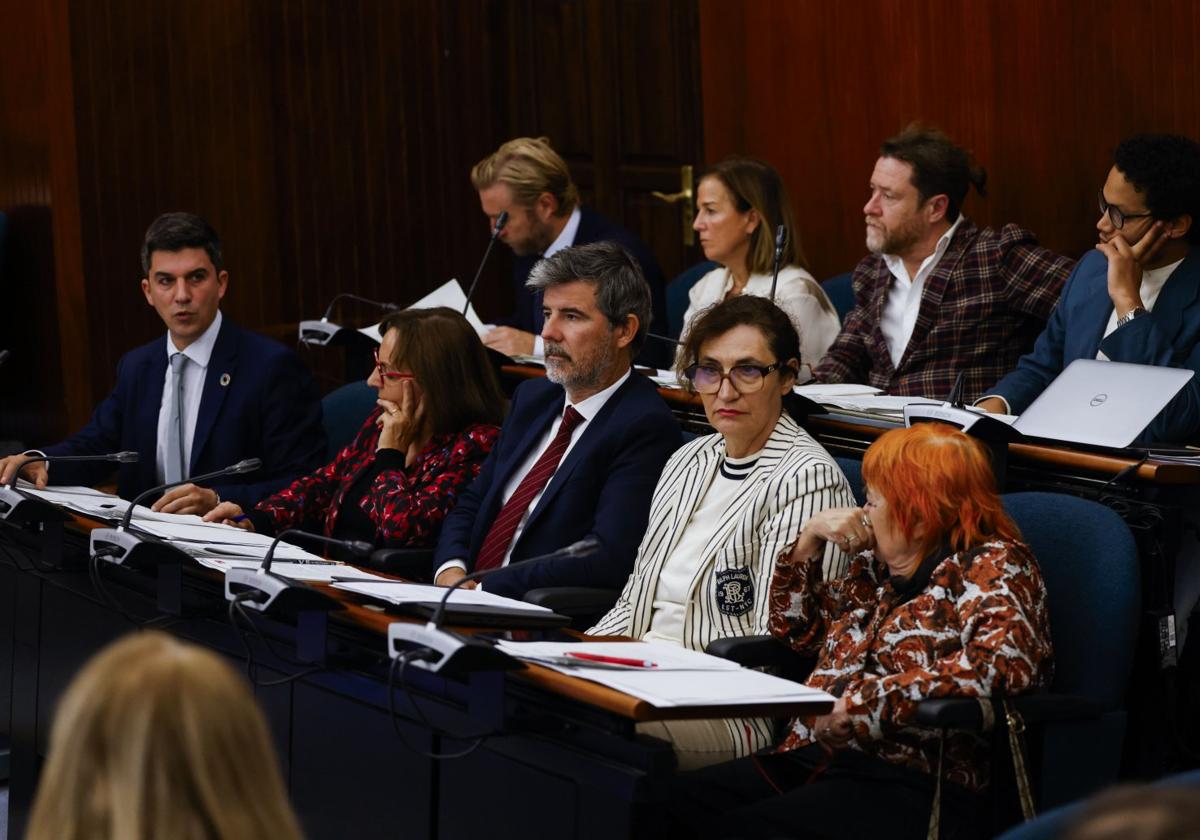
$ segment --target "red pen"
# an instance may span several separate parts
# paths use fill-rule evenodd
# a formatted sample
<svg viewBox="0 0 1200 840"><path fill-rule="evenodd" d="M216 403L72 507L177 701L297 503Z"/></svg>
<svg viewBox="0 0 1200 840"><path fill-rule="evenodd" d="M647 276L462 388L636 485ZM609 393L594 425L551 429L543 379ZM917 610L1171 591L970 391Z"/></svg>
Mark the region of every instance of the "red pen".
<svg viewBox="0 0 1200 840"><path fill-rule="evenodd" d="M641 668L653 668L658 667L656 663L642 660L610 656L581 652L567 652L566 656L599 663Z"/></svg>

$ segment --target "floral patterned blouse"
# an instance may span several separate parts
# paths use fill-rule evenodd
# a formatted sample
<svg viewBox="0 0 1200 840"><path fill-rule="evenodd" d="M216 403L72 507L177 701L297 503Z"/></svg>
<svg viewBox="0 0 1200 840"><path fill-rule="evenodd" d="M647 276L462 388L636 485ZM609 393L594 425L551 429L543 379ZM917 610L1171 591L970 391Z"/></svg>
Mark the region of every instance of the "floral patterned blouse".
<svg viewBox="0 0 1200 840"><path fill-rule="evenodd" d="M285 528L305 528L333 536L345 501L356 503L359 511L374 524L376 547L422 547L435 545L443 521L467 486L473 481L498 438L498 426L475 424L456 434L435 435L411 466L405 466L405 454L393 449L376 450L380 430L376 421L382 409L376 409L367 419L354 441L342 450L332 462L258 503L251 519L266 513L277 532Z"/></svg>
<svg viewBox="0 0 1200 840"><path fill-rule="evenodd" d="M916 704L925 699L1019 694L1048 684L1053 669L1045 586L1033 554L1022 543L998 541L948 555L934 554L908 579L891 579L887 567L868 550L855 556L845 577L823 582L820 559L792 562L789 553L779 557L771 589L770 632L801 652L818 656L808 684L845 699L854 730L849 747L931 775L936 771L939 731L914 725ZM977 734L951 731L946 737L943 770L946 779L977 791L988 784L987 742ZM780 750L790 750L814 742L813 716L795 720Z"/></svg>

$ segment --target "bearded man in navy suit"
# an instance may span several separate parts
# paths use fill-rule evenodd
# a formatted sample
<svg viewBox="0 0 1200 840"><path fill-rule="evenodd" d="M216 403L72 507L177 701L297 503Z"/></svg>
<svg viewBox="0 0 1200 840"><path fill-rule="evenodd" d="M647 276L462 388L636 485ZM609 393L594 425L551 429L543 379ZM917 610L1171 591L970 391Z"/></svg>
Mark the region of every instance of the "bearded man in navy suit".
<svg viewBox="0 0 1200 840"><path fill-rule="evenodd" d="M484 337L485 345L507 355L544 355L539 333L543 325L540 293L525 284L535 264L565 248L602 241L617 242L634 256L650 289L654 322L641 325L648 331L661 335L666 332L665 284L661 270L652 252L638 237L590 208L583 207L565 161L553 150L547 138L520 137L507 142L472 169L471 180L479 195L482 209L492 225L503 211L510 215L500 237L513 251L514 312ZM669 363L675 348L652 346L652 353L641 361Z"/></svg>
<svg viewBox="0 0 1200 840"><path fill-rule="evenodd" d="M66 440L41 451L50 456L106 454L119 450L137 450L140 461L119 467L118 494L129 499L154 486L221 469L249 457L263 461L259 471L227 478L205 488L188 482L165 492L152 509L174 513L205 514L224 499L246 508L322 464L326 444L318 393L313 380L297 356L283 345L237 327L218 308L228 286L220 239L207 221L190 213L160 215L147 230L142 249L142 294L167 326L168 334L126 354L118 364L116 387L94 412L88 426ZM110 467L104 463L29 464L21 475L38 485L91 485L106 480ZM0 460L0 484L12 481L25 455Z"/></svg>
<svg viewBox="0 0 1200 840"><path fill-rule="evenodd" d="M681 443L679 426L651 380L632 371L631 361L643 339L651 316L650 291L634 258L618 244L605 242L564 249L535 266L527 285L542 296L546 378L527 381L517 388L499 439L478 476L445 521L433 563L436 582L450 586L470 571L497 570L484 581L487 591L518 598L531 589L553 586L620 587L628 576L647 522L651 497L666 460ZM524 563L527 559L551 553L588 536L597 539L600 548L590 555Z"/></svg>

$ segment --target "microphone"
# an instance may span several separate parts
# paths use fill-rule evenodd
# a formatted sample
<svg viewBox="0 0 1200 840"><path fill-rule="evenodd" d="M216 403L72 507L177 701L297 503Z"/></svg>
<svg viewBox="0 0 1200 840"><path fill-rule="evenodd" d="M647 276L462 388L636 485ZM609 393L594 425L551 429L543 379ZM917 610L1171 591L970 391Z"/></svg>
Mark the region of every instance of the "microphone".
<svg viewBox="0 0 1200 840"><path fill-rule="evenodd" d="M787 231L785 225L781 224L776 229L772 283L771 287L770 300L774 303L777 283L782 260Z"/></svg>
<svg viewBox="0 0 1200 840"><path fill-rule="evenodd" d="M663 335L647 332L646 337L670 343L677 346L682 344L682 341Z"/></svg>
<svg viewBox="0 0 1200 840"><path fill-rule="evenodd" d="M470 303L484 267L489 257L495 242L506 225L509 218L509 211L501 211L494 224L489 242L467 294L462 315L466 315L470 307Z"/></svg>
<svg viewBox="0 0 1200 840"><path fill-rule="evenodd" d="M227 600L239 603L260 612L273 611L290 615L312 610L332 610L342 608L338 601L320 590L293 581L270 571L276 547L285 536L295 536L346 549L356 556L368 556L374 547L367 541L337 539L297 529L285 529L277 534L258 569L228 568L225 577L225 596Z"/></svg>
<svg viewBox="0 0 1200 840"><path fill-rule="evenodd" d="M4 349L0 351L0 365L3 365L11 356L11 351Z"/></svg>
<svg viewBox="0 0 1200 840"><path fill-rule="evenodd" d="M166 543L145 541L128 530L136 506L150 496L168 489L190 483L197 483L229 475L243 474L259 469L262 464L261 459L250 457L221 470L153 487L136 496L130 503L118 526L114 528L103 528L92 530L90 537L90 553L93 559L104 559L116 565L125 564L138 546L155 547L146 549L142 553L164 559L168 556L176 560L182 552Z"/></svg>
<svg viewBox="0 0 1200 840"><path fill-rule="evenodd" d="M964 389L966 370L962 370L957 376L946 401L949 405L955 408L964 408L962 400L962 393Z"/></svg>
<svg viewBox="0 0 1200 840"><path fill-rule="evenodd" d="M123 451L98 455L67 456L29 455L17 468L10 485L0 485L0 519L9 519L23 503L29 503L36 507L51 507L40 500L31 500L15 488L16 481L24 467L32 463L43 462L96 462L133 463L139 461L139 454L135 451Z"/></svg>
<svg viewBox="0 0 1200 840"><path fill-rule="evenodd" d="M511 670L524 667L519 661L482 640L443 629L446 606L453 592L468 582L482 579L506 567L497 567L468 574L448 587L430 621L424 625L409 623L394 623L389 625L388 632L389 655L394 659L402 656L412 660L412 666L443 675L462 676L476 671L497 670ZM595 554L601 547L601 541L591 535L561 549L520 562L539 563L568 558L586 557Z"/></svg>
<svg viewBox="0 0 1200 840"><path fill-rule="evenodd" d="M402 308L395 303L375 301L352 293L340 293L331 300L320 320L302 320L299 325L299 340L309 345L323 346L328 345L344 327L329 321L335 306L340 300L347 299L353 300L373 306L385 311L393 311Z"/></svg>

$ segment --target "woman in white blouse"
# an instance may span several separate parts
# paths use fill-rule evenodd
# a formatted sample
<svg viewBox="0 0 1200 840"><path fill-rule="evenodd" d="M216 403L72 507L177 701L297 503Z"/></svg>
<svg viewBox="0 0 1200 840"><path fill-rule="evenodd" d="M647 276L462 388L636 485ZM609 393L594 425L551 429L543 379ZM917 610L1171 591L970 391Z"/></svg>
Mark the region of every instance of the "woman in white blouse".
<svg viewBox="0 0 1200 840"><path fill-rule="evenodd" d="M788 315L766 299L742 294L700 313L684 343L678 364L681 377L701 397L708 420L717 433L691 441L676 452L665 466L651 502L649 523L632 572L615 606L588 632L599 635L621 635L702 650L716 638L767 633L767 594L776 559L791 544L809 517L822 509L854 505L849 485L831 456L783 411L783 399L795 383L800 341ZM688 769L747 755L770 744L772 734L769 720L703 720L641 724L638 730L673 742L680 769ZM826 554L826 575L841 573L846 559L841 547L830 544Z"/></svg>
<svg viewBox="0 0 1200 840"><path fill-rule="evenodd" d="M684 317L684 336L699 311L713 304L743 294L769 297L771 293L775 231L781 223L788 229L774 301L790 316L800 336L799 381L808 380L811 369L823 356L840 331L840 321L830 300L806 268L792 207L785 188L775 168L758 159L738 157L721 161L702 177L697 192L697 213L693 226L698 233L705 256L721 265L703 276L689 291L689 306Z"/></svg>

